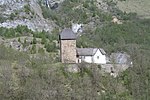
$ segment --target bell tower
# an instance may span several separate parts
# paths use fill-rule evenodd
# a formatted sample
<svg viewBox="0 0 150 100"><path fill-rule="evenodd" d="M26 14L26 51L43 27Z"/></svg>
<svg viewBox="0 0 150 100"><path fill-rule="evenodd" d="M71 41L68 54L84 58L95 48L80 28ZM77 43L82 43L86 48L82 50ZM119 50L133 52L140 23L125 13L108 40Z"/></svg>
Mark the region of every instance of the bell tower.
<svg viewBox="0 0 150 100"><path fill-rule="evenodd" d="M76 35L71 29L67 28L65 29L61 32L59 36L60 44L60 53L61 55L60 54L61 58L61 62L64 63L76 63Z"/></svg>

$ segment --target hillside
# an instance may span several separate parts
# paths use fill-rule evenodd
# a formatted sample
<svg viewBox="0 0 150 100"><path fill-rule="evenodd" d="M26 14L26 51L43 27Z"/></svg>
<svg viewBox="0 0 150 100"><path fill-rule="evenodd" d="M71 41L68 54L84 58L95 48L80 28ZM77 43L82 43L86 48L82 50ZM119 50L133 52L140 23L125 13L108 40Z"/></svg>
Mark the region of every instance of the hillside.
<svg viewBox="0 0 150 100"><path fill-rule="evenodd" d="M149 4L149 0L140 0L142 1L134 0L0 0L0 100L149 100L150 96L150 56L150 33ZM129 54L133 63L131 67L124 71L119 73L117 77L114 77L102 70L102 66L100 65L83 63L74 65L75 64L64 64L60 62L60 50L58 34L65 28L70 28L74 25L82 25L81 31L77 32L77 48L103 48L108 56L112 53L120 53L124 52ZM113 64L115 68L115 64Z"/></svg>
<svg viewBox="0 0 150 100"><path fill-rule="evenodd" d="M104 74L96 65L81 64L80 66L80 70L82 70L78 73L71 73L66 70L66 66L68 66L68 65L60 63L53 62L52 55L51 57L46 55L41 55L33 56L31 59L27 54L23 53L19 53L11 49L5 48L4 46L0 46L1 47L0 52L0 90L1 88L0 94L0 98L3 100L30 100L34 99L39 100L49 100L54 99L63 100L78 99L76 100L88 99L92 100L93 99L99 100L100 99L111 99L115 100L116 98L120 99L121 98L126 98L131 99L132 97L124 86L123 84L127 84L125 83L121 83L129 80L119 79L119 78L115 79L108 74ZM120 78L124 78L127 74L123 74L124 76L120 76Z"/></svg>
<svg viewBox="0 0 150 100"><path fill-rule="evenodd" d="M54 26L55 26L53 22L49 20L44 19L43 17L41 8L39 4L38 5L38 0L12 0L14 1L10 0L1 0L0 3L0 27L15 28L19 25L23 25L26 26L33 31L43 31L41 30L50 31L48 32L52 31Z"/></svg>
<svg viewBox="0 0 150 100"><path fill-rule="evenodd" d="M123 1L118 1L117 5L121 11L122 10L123 12L132 13L137 13L137 15L141 18L150 18L150 1L148 0L125 0Z"/></svg>

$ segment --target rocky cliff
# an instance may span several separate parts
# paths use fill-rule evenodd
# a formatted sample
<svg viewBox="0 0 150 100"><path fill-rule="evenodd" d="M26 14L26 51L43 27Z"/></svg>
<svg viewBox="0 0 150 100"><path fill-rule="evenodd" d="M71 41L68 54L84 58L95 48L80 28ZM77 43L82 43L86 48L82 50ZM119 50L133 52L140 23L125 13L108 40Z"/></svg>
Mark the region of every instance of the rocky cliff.
<svg viewBox="0 0 150 100"><path fill-rule="evenodd" d="M47 20L43 18L41 7L40 8L39 1L37 0L0 0L0 15L1 21L0 19L1 24L0 22L0 27L14 28L18 26L19 25L24 25L26 26L33 31L41 31L43 30L48 31L52 31L54 25L53 21ZM44 5L44 0L42 1L43 3Z"/></svg>

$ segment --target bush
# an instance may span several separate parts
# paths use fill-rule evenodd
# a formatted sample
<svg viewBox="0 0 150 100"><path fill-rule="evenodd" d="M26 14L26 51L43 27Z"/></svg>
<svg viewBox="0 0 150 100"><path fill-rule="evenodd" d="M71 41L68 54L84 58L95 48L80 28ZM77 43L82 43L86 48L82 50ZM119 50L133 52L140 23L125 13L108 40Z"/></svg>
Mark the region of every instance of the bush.
<svg viewBox="0 0 150 100"><path fill-rule="evenodd" d="M52 43L47 43L45 46L47 52L55 52L57 48L56 49L56 45L53 41Z"/></svg>
<svg viewBox="0 0 150 100"><path fill-rule="evenodd" d="M46 44L47 42L46 37L43 36L41 40L41 44Z"/></svg>
<svg viewBox="0 0 150 100"><path fill-rule="evenodd" d="M35 44L37 43L37 41L35 37L33 37L33 39L32 43Z"/></svg>
<svg viewBox="0 0 150 100"><path fill-rule="evenodd" d="M20 36L18 39L18 43L19 41L21 44Z"/></svg>
<svg viewBox="0 0 150 100"><path fill-rule="evenodd" d="M12 38L22 36L28 36L32 33L33 33L30 29L29 30L27 26L18 25L15 29L13 28L11 28L7 29L9 28L0 27L0 36L2 36L8 38Z"/></svg>
<svg viewBox="0 0 150 100"><path fill-rule="evenodd" d="M38 53L44 54L45 50L43 48L39 48L38 51Z"/></svg>
<svg viewBox="0 0 150 100"><path fill-rule="evenodd" d="M36 46L37 45L33 44L31 50L31 54L35 54L36 52Z"/></svg>
<svg viewBox="0 0 150 100"><path fill-rule="evenodd" d="M6 21L8 19L2 16L4 15L0 15L0 23L2 23Z"/></svg>
<svg viewBox="0 0 150 100"><path fill-rule="evenodd" d="M13 19L17 16L13 13L11 13L10 16L10 20L15 20Z"/></svg>
<svg viewBox="0 0 150 100"><path fill-rule="evenodd" d="M83 7L88 8L89 6L88 2L84 2L83 5Z"/></svg>
<svg viewBox="0 0 150 100"><path fill-rule="evenodd" d="M24 9L27 14L29 14L31 10L30 9L30 4L29 6L28 4L24 6Z"/></svg>

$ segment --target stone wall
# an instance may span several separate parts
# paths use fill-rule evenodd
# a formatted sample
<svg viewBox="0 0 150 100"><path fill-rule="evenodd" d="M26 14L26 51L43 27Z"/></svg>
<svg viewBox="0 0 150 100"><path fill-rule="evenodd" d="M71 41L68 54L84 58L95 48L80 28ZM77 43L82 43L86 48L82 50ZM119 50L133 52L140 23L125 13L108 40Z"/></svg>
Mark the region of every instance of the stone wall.
<svg viewBox="0 0 150 100"><path fill-rule="evenodd" d="M76 63L76 40L61 40L61 59L62 63Z"/></svg>

